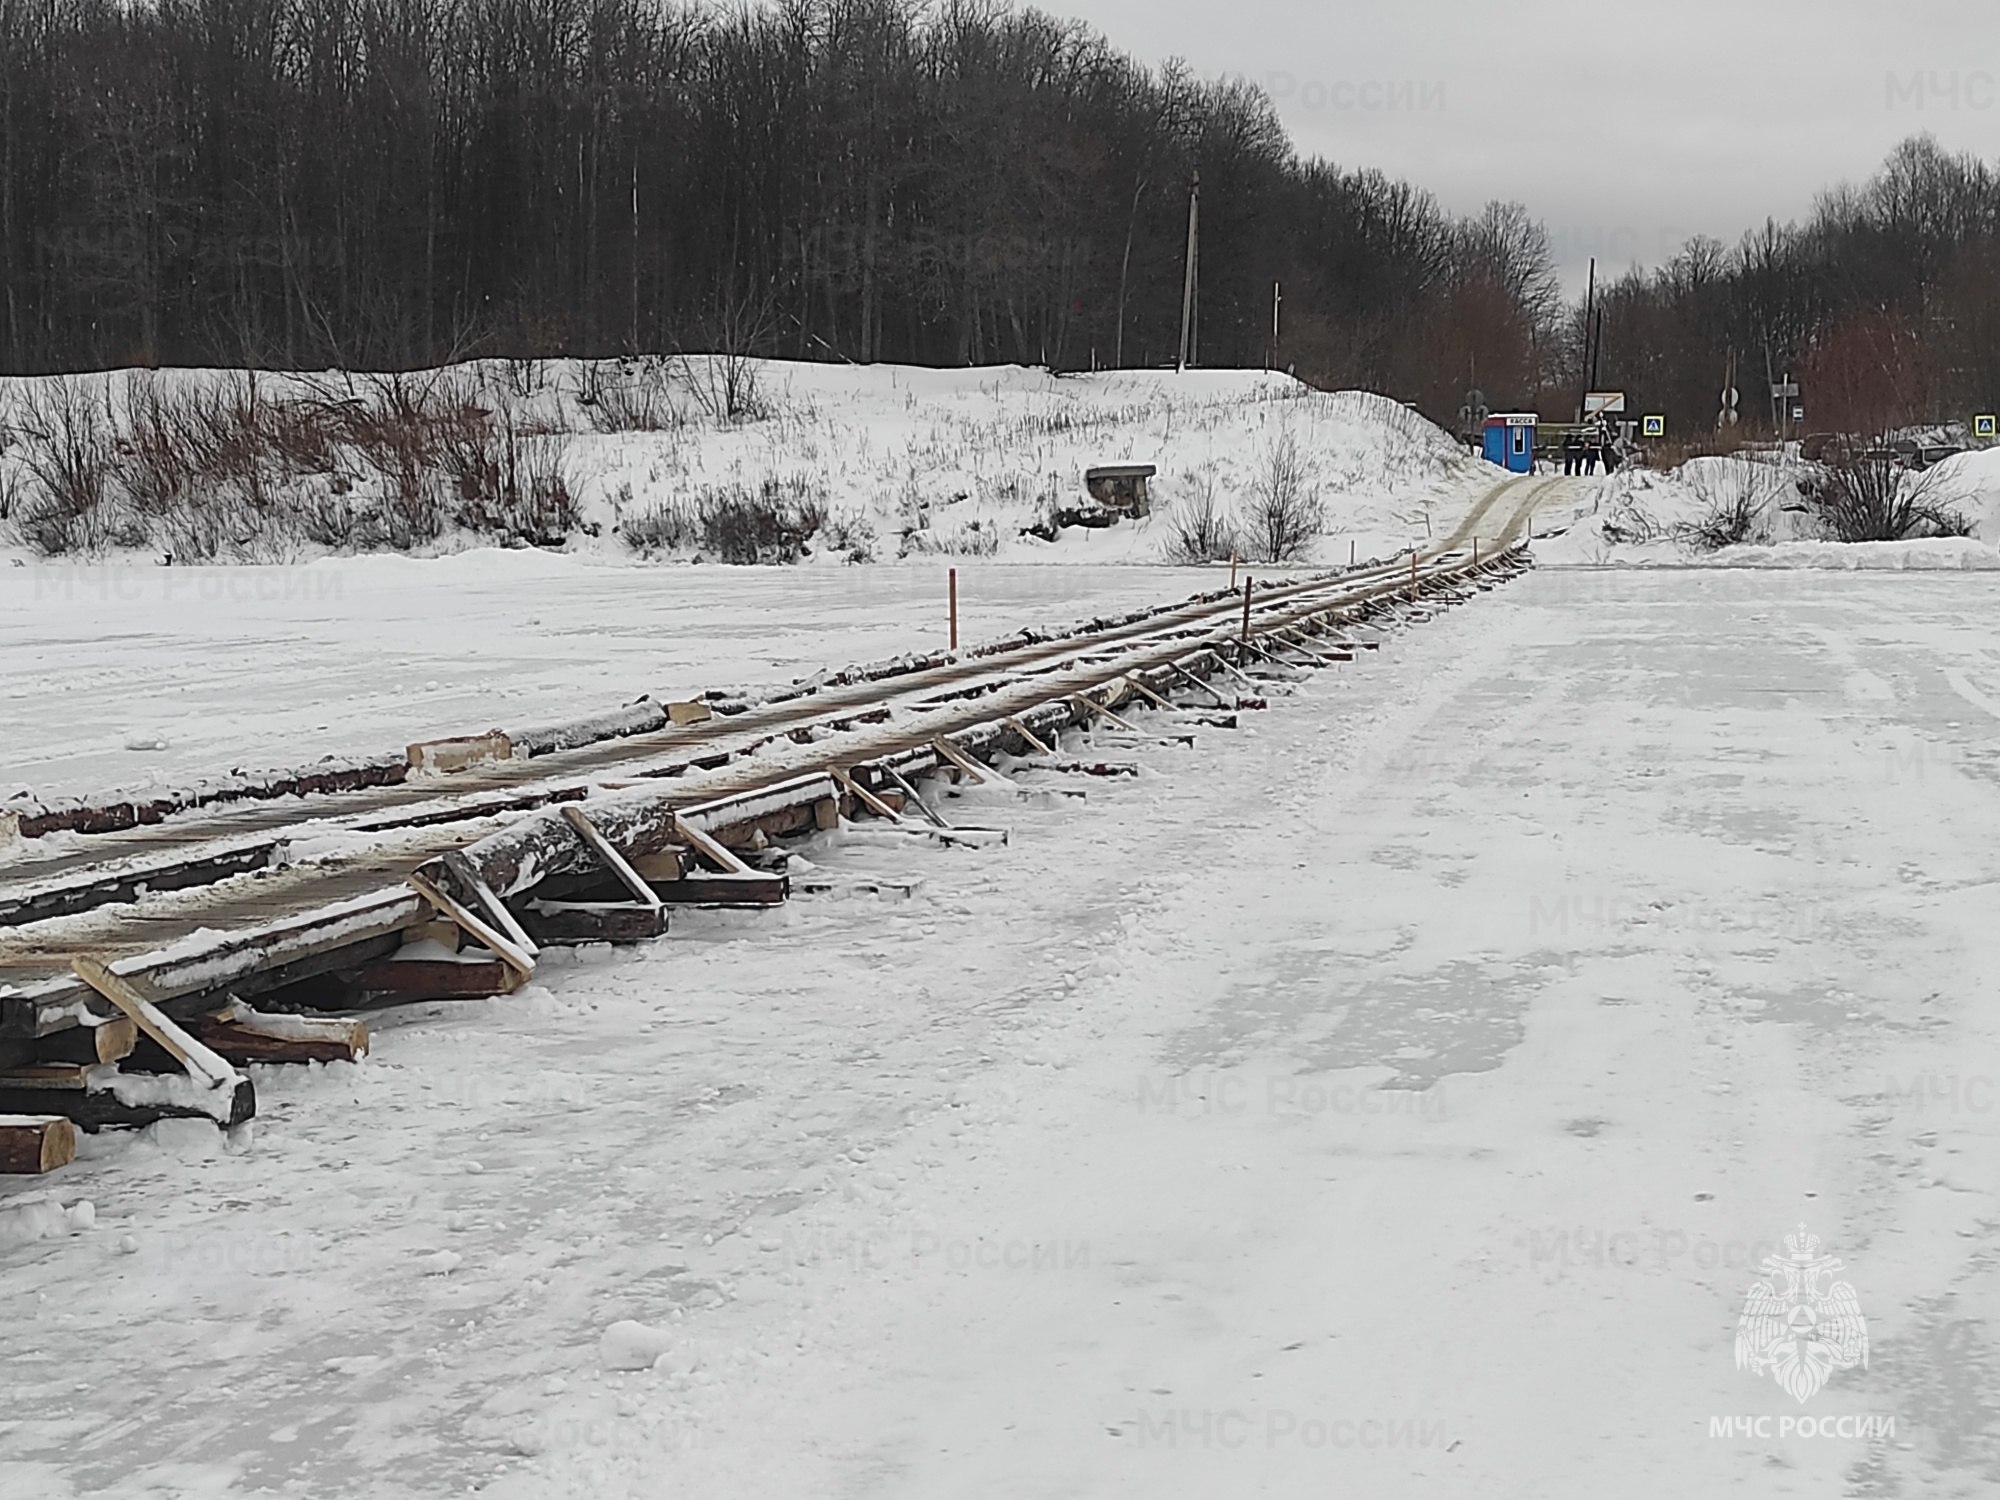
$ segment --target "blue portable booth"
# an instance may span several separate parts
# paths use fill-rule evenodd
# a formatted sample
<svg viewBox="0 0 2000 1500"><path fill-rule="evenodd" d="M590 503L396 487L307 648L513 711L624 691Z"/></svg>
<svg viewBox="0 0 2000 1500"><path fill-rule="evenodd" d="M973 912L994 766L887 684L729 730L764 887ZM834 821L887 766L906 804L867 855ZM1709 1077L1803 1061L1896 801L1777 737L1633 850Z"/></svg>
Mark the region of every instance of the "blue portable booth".
<svg viewBox="0 0 2000 1500"><path fill-rule="evenodd" d="M1533 473L1535 457L1535 435L1539 415L1529 413L1489 415L1483 431L1483 455L1486 460L1515 473Z"/></svg>

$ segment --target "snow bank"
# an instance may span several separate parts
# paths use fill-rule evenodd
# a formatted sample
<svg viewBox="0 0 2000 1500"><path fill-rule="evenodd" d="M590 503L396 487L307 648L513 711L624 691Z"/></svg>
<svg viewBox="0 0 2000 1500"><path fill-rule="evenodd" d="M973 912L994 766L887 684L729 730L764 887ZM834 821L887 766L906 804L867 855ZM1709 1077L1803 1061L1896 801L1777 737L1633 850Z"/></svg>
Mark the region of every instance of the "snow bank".
<svg viewBox="0 0 2000 1500"><path fill-rule="evenodd" d="M1845 544L1822 537L1799 489L1800 469L1761 458L1703 456L1670 471L1628 470L1593 483L1559 534L1536 541L1537 562L1559 566L1689 566L1919 571L2000 570L2000 449L1959 455L1934 469L1929 498L1944 508L1958 510L1974 522L1974 537ZM1751 520L1744 541L1718 548L1700 545L1691 533L1737 501L1745 502Z"/></svg>

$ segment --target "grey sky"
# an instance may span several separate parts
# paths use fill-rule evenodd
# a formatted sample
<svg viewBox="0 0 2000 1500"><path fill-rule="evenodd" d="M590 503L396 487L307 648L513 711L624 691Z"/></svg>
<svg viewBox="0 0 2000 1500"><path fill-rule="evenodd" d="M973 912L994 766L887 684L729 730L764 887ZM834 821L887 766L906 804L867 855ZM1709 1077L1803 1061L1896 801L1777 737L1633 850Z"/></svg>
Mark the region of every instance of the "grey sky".
<svg viewBox="0 0 2000 1500"><path fill-rule="evenodd" d="M1866 176L1898 140L1928 128L1946 147L2000 158L2000 4L1993 0L1702 0L1610 5L1569 0L1360 0L1318 5L1292 0L1160 5L1156 0L1038 0L1040 8L1088 20L1122 50L1153 64L1179 54L1201 75L1241 74L1267 87L1301 151L1411 179L1457 211L1475 210L1490 197L1517 198L1548 226L1568 284L1578 291L1593 253L1613 271L1663 260L1694 232L1731 242L1770 215L1782 220L1804 216L1821 187Z"/></svg>

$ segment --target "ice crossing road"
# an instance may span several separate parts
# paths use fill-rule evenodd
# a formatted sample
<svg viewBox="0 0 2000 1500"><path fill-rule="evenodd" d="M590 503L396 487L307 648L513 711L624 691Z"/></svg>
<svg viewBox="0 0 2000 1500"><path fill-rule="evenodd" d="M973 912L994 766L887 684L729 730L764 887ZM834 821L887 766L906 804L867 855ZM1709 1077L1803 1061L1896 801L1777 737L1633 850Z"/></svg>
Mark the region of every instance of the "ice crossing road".
<svg viewBox="0 0 2000 1500"><path fill-rule="evenodd" d="M2000 1307L1994 891L2000 883L2000 604L1968 578L1541 572L1438 619L1191 748L1145 747L1145 778L1091 783L1088 802L995 800L957 813L1015 830L1006 849L940 851L848 837L807 851L827 876L921 879L908 898L856 886L768 913L696 914L648 951L565 963L513 998L401 1015L362 1068L261 1072L256 1144L108 1141L57 1191L95 1200L95 1228L4 1250L12 1307L0 1361L57 1360L64 1381L19 1381L0 1421L0 1494L418 1496L546 1497L1335 1494L1486 1495L1983 1493L2000 1469L1984 1401ZM1873 1351L1803 1407L1732 1357L1753 1262L1803 1221L1845 1265ZM620 1319L663 1331L659 1368L609 1371L600 1339ZM1800 1415L1897 1420L1895 1440L1774 1435ZM1714 1420L1763 1417L1772 1435L1710 1436Z"/></svg>

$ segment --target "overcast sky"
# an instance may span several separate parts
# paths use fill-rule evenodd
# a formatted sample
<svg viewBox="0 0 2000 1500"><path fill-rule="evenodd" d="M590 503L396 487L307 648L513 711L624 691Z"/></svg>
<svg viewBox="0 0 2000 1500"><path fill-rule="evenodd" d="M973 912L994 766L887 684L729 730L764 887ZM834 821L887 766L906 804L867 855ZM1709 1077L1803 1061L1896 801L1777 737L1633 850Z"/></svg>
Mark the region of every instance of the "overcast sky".
<svg viewBox="0 0 2000 1500"><path fill-rule="evenodd" d="M1301 152L1410 179L1458 211L1474 211L1492 197L1520 199L1548 227L1568 285L1579 292L1592 254L1614 271L1667 258L1694 232L1732 242L1767 216L1801 218L1821 187L1866 176L1901 138L1928 129L1947 147L2000 158L2000 0L1696 0L1611 4L1558 0L1333 0L1168 0L1035 0L1038 8L1087 20L1123 51L1152 64L1179 54L1202 76L1243 75L1266 86Z"/></svg>

